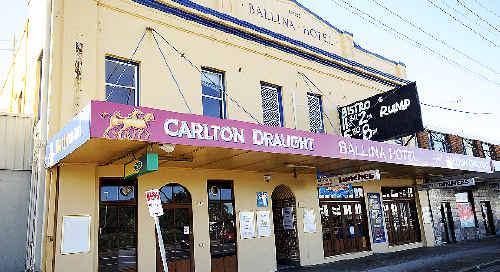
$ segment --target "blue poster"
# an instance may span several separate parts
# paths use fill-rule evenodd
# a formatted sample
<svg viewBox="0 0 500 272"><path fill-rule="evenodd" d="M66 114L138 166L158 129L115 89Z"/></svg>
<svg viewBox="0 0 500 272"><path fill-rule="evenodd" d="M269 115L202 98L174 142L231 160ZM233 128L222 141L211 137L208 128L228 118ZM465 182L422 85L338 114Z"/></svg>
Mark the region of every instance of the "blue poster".
<svg viewBox="0 0 500 272"><path fill-rule="evenodd" d="M385 231L383 220L383 212L380 199L380 193L367 193L369 213L370 218L370 222L372 233L373 243L381 243L386 242Z"/></svg>
<svg viewBox="0 0 500 272"><path fill-rule="evenodd" d="M268 207L268 193L266 192L257 192L257 207Z"/></svg>
<svg viewBox="0 0 500 272"><path fill-rule="evenodd" d="M320 197L323 197L328 196L331 198L346 198L353 195L353 189L352 184L338 184L338 185L327 187L319 187L318 190Z"/></svg>

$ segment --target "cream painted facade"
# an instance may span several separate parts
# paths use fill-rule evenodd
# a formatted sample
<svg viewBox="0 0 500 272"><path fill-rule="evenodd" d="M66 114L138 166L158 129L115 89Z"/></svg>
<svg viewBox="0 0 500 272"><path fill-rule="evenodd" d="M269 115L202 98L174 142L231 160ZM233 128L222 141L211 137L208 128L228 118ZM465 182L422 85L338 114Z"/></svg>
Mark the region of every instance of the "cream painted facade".
<svg viewBox="0 0 500 272"><path fill-rule="evenodd" d="M227 119L256 122L232 101L237 102L261 122L263 118L260 84L266 82L281 86L283 95L284 127L309 131L307 92L322 95L324 112L329 118L324 120L326 133L340 134L337 107L391 89L396 85L404 84L406 75L404 64L382 58L361 48L354 43L352 34L334 28L293 1L278 0L270 1L205 0L189 1L156 1L157 6L197 17L257 38L247 39L144 5L143 1L119 0L53 0L51 66L49 73L49 139L92 100L105 100L105 58L109 56L128 60L145 32L144 40L140 43L132 61L139 63L139 105L184 113L188 111L163 61L149 27L160 33L196 65L224 72L225 88L230 99L226 99ZM235 211L256 211L255 193L261 191L271 193L280 183L288 186L296 197L297 224L301 266L312 265L381 252L394 251L431 244L432 231L419 217L422 234L422 243L390 247L388 243L372 244L371 251L324 258L320 214L315 175L299 173L297 179L290 173L213 169L209 167L196 169L180 167L160 167L160 171L139 177L137 195L138 271L156 271L156 253L154 225L145 205L144 191L171 183L178 183L186 187L192 196L195 271L210 271L210 240L208 228L207 180L234 180ZM123 165L102 166L97 162L84 162L76 164L62 164L47 171L42 271L98 271L99 195L99 182L101 178L122 176ZM42 53L43 0L34 1L30 2L31 13L26 29L37 34L26 36L24 81L7 79L15 86L4 87L1 94L10 99L10 109L15 112L20 92L24 93L23 111L36 115L40 77L38 60ZM241 240L238 232L238 271L275 271L277 267L274 237ZM200 73L160 40L162 48L193 114L203 114ZM91 215L91 249L89 253L61 255L62 218L67 215ZM416 186L416 177L406 176L399 179L383 177L382 181L362 183L365 192L381 192L381 187ZM198 4L274 32L272 36L196 8L190 4ZM317 233L303 233L303 212L304 208L313 208L316 215ZM310 88L299 73L305 74L318 88ZM424 195L419 195L419 206L428 203ZM272 175L272 180L267 184L263 178L264 174ZM339 57L358 62L366 67L347 62ZM276 18L278 14L287 17L288 23ZM76 48L80 43L82 47L81 56ZM262 41L270 42L276 46L264 45ZM281 48L299 53L294 54L285 52ZM298 42L286 41L283 37L293 39ZM320 52L334 53L335 57ZM289 26L292 19L294 27Z"/></svg>

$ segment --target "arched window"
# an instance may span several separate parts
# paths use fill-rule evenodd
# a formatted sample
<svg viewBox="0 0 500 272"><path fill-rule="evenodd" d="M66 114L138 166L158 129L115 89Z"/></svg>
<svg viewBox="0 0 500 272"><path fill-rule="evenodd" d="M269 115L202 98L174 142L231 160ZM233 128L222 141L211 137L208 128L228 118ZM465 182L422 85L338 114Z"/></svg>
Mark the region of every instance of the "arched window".
<svg viewBox="0 0 500 272"><path fill-rule="evenodd" d="M160 192L162 204L191 204L191 197L189 191L181 185L172 183L173 184L168 184L164 186L160 189Z"/></svg>

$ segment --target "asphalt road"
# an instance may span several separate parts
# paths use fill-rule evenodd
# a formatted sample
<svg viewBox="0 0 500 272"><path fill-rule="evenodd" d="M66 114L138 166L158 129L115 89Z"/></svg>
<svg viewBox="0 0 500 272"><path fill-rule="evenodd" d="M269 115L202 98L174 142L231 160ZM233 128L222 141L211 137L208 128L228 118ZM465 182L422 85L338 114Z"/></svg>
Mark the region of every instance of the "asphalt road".
<svg viewBox="0 0 500 272"><path fill-rule="evenodd" d="M386 254L376 254L367 257L321 265L287 270L287 272L325 272L330 271L334 272L341 271L399 272L470 272L476 271L485 272L500 272L500 236L477 241L472 241L437 247L429 248L421 248Z"/></svg>

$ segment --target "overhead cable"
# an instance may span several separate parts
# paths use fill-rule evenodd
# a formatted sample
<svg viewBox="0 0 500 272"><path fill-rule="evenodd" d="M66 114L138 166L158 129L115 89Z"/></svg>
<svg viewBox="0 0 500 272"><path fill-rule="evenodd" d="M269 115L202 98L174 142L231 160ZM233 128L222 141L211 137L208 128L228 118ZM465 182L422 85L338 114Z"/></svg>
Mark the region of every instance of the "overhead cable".
<svg viewBox="0 0 500 272"><path fill-rule="evenodd" d="M467 10L481 21L485 23L490 26L490 27L498 32L500 32L500 30L496 27L490 23L490 22L483 18L478 14L475 12L464 3L460 0L456 0L459 5L460 5Z"/></svg>
<svg viewBox="0 0 500 272"><path fill-rule="evenodd" d="M409 19L403 17L392 9L389 8L381 4L379 0L369 0L377 5L382 8L387 12L398 18L402 21L410 25L421 32L430 37L434 40L453 50L455 52L463 56L484 68L498 75L498 72L492 68L467 54L444 41L434 34L427 31L421 26L418 25Z"/></svg>
<svg viewBox="0 0 500 272"><path fill-rule="evenodd" d="M446 15L461 25L478 36L485 41L492 45L496 47L498 47L498 45L494 42L486 37L482 34L454 16L450 13L444 9L440 6L435 3L434 0L427 0L427 2L431 4L434 8L439 9L442 13Z"/></svg>
<svg viewBox="0 0 500 272"><path fill-rule="evenodd" d="M457 14L458 14L464 19L471 19L471 17L467 14L465 14L465 11L461 10L458 9L458 7L451 5L445 0L441 0L440 3L445 6L444 7L452 10ZM477 20L470 20L470 22L475 23L473 24L481 29L481 31L486 31L486 33L491 34L497 34L495 33L490 31L488 27L483 24L482 24ZM483 34L485 33L483 32L482 32Z"/></svg>
<svg viewBox="0 0 500 272"><path fill-rule="evenodd" d="M331 2L353 14L356 15L365 21L381 29L386 32L390 33L397 38L401 40L406 40L411 42L415 46L423 51L427 53L436 55L450 64L454 65L489 82L498 86L500 86L500 83L487 77L480 73L472 70L466 66L461 64L454 60L433 49L419 41L414 39L390 26L385 23L380 19L376 18L369 14L355 7L345 0L341 0L346 6L341 5L338 0L330 0Z"/></svg>
<svg viewBox="0 0 500 272"><path fill-rule="evenodd" d="M184 103L190 114L192 111L179 84L179 83L176 78L174 72L172 68L169 64L163 51L156 37L155 32L152 32L152 35L156 43L158 49L167 68L168 69L172 79L174 82L176 86L178 91L181 96Z"/></svg>
<svg viewBox="0 0 500 272"><path fill-rule="evenodd" d="M429 107L436 108L444 110L456 112L468 114L479 115L493 115L493 113L489 112L474 112L462 110L445 107L442 106L429 104L421 102L420 104L424 106Z"/></svg>
<svg viewBox="0 0 500 272"><path fill-rule="evenodd" d="M481 7L485 10L492 14L498 18L500 18L500 17L496 12L489 8L485 6L478 0L474 0L474 1L477 5Z"/></svg>
<svg viewBox="0 0 500 272"><path fill-rule="evenodd" d="M154 29L151 29L152 32L155 33L168 45L182 58L189 63L191 67L198 71L203 77L215 86L219 86L217 84L210 79L206 74L202 72L201 68L200 68L196 65L187 57L185 53L182 52L178 49L171 43L160 33ZM262 122L261 122L251 113L234 98L230 95L230 93L226 90L219 89L219 91L223 92L233 103L257 123L262 125Z"/></svg>

